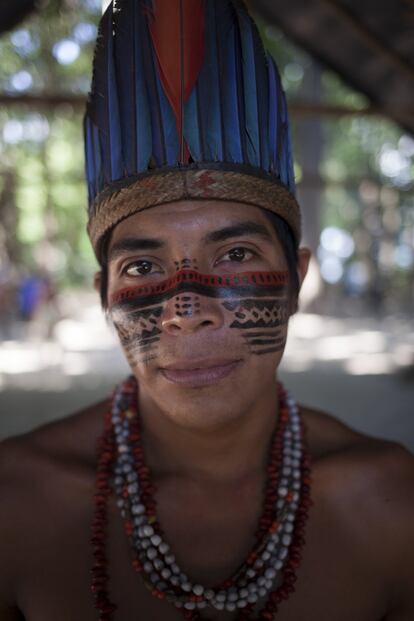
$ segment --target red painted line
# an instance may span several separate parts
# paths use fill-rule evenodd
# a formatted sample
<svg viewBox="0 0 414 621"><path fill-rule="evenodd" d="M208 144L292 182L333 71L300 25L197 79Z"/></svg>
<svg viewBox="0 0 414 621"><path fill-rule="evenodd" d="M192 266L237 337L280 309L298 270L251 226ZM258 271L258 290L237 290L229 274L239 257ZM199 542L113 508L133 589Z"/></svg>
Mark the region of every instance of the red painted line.
<svg viewBox="0 0 414 621"><path fill-rule="evenodd" d="M194 270L188 269L181 270L172 278L162 281L156 285L128 287L122 289L114 293L111 297L111 305L130 298L157 294L173 289L181 282L195 282L208 286L217 288L234 287L246 285L262 286L275 285L284 285L288 283L289 279L289 271L265 272L243 272L219 276L217 275L202 274Z"/></svg>

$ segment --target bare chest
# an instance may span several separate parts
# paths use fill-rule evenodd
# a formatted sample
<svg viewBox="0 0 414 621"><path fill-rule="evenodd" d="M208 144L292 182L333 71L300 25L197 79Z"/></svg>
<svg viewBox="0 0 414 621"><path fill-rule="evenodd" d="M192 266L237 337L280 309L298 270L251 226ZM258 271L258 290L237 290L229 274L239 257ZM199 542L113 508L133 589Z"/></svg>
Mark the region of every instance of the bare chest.
<svg viewBox="0 0 414 621"><path fill-rule="evenodd" d="M375 561L365 557L365 551L356 547L351 534L337 528L315 498L315 503L308 522L302 562L298 571L295 591L286 602L282 602L275 618L279 621L377 621L384 619L384 606L373 565ZM50 517L50 524L42 541L37 542L21 586L19 603L26 621L92 621L98 618L90 588L90 570L92 563L90 539L90 526L92 518L92 498L91 503L72 515ZM256 510L232 511L230 505L217 513L222 519L203 520L201 507L184 507L177 511L175 517L167 514L172 508L167 502L161 510L166 533L180 564L190 577L205 584L213 584L229 576L243 560L251 547L257 518ZM120 517L113 506L108 536L107 547L110 599L118 606L113 621L178 621L184 617L170 605L154 598L132 568L131 561L133 557ZM234 621L237 617L233 613L203 612L203 618L210 621ZM256 498L252 498L252 506L257 506Z"/></svg>

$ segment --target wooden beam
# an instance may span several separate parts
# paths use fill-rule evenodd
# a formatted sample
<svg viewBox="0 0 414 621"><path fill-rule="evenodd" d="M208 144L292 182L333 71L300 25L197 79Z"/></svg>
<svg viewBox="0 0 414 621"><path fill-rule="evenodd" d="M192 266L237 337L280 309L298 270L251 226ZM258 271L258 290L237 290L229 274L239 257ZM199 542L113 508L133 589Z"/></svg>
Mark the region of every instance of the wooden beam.
<svg viewBox="0 0 414 621"><path fill-rule="evenodd" d="M0 105L7 107L27 107L39 109L50 110L49 111L64 105L68 105L72 107L77 111L84 112L86 103L86 97L82 95L66 94L52 94L48 93L36 95L32 94L28 95L11 95L0 93ZM315 103L297 100L289 100L288 105L290 114L295 117L320 116L332 117L351 116L364 116L381 115L380 111L370 107L358 109L347 106L333 105L316 102Z"/></svg>
<svg viewBox="0 0 414 621"><path fill-rule="evenodd" d="M0 105L10 107L15 107L22 106L34 108L41 108L50 110L63 105L69 105L77 109L85 109L86 101L86 97L82 95L75 95L70 93L54 94L50 93L34 94L26 94L12 95L0 93Z"/></svg>
<svg viewBox="0 0 414 621"><path fill-rule="evenodd" d="M298 118L314 116L334 117L335 118L346 116L381 116L382 114L379 110L369 107L359 109L346 106L326 104L322 102L311 102L296 100L288 100L288 108L290 116Z"/></svg>
<svg viewBox="0 0 414 621"><path fill-rule="evenodd" d="M396 50L388 46L346 7L333 0L319 0L330 10L335 13L339 20L348 25L359 37L362 42L371 49L374 53L378 54L396 69L398 69L413 81L414 77L414 66L398 53Z"/></svg>

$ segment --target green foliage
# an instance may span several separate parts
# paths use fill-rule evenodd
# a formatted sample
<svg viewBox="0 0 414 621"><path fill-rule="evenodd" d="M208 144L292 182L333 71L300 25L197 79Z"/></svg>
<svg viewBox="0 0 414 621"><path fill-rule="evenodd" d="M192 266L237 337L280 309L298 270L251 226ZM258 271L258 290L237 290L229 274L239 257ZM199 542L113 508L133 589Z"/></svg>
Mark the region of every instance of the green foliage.
<svg viewBox="0 0 414 621"><path fill-rule="evenodd" d="M0 110L0 179L10 170L14 175L15 187L12 199L18 213L16 234L21 247L20 258L29 269L37 265L48 270L61 283L76 284L88 280L96 265L86 232L86 191L83 166L84 162L82 128L82 113L68 105L52 108L46 104L40 107L12 106ZM0 77L0 90L11 95L51 93L87 93L90 82L92 57L97 25L100 15L100 2L92 0L47 1L41 13L34 15L15 30L0 39L0 55L2 59L2 71ZM45 242L54 252L43 252Z"/></svg>

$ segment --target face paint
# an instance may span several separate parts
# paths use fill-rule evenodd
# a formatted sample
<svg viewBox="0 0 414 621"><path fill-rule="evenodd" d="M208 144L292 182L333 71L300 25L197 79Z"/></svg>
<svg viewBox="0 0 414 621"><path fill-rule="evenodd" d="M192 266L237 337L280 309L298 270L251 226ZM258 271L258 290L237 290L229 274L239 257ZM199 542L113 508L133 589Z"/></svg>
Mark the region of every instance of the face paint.
<svg viewBox="0 0 414 621"><path fill-rule="evenodd" d="M206 298L215 298L223 313L227 328L236 331L244 341L250 353L258 355L280 351L284 348L286 337L286 327L289 316L289 272L243 272L220 275L201 274L197 269L181 268L174 277L152 285L143 285L124 288L114 293L109 300L110 313L130 365L134 368L139 363L146 363L156 357L162 329L163 311L168 301L174 299L175 314L179 318L200 315L202 302ZM191 262L185 258L178 266Z"/></svg>
<svg viewBox="0 0 414 621"><path fill-rule="evenodd" d="M175 298L176 304L175 302L176 314L178 317L189 316L200 314L200 296L178 296Z"/></svg>
<svg viewBox="0 0 414 621"><path fill-rule="evenodd" d="M175 263L176 271L177 272L183 269L193 269L197 271L198 271L197 259L183 258L180 262L176 261L173 263Z"/></svg>

